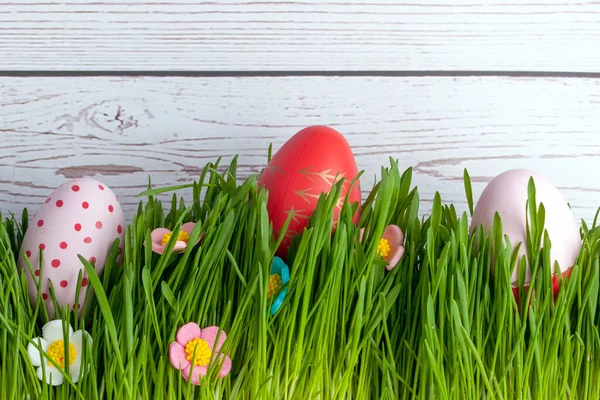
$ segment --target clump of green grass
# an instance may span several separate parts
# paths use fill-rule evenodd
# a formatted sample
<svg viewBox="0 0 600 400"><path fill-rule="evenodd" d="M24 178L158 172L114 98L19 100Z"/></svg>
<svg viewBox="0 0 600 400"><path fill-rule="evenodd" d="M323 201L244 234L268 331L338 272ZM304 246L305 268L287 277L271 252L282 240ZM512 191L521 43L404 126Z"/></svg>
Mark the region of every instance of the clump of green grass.
<svg viewBox="0 0 600 400"><path fill-rule="evenodd" d="M331 218L344 182L336 184L329 195L321 197L305 231L294 239L287 262L292 272L283 306L272 316L267 291L271 264L280 238L273 237L266 207L268 193L258 188L255 175L238 185L235 158L222 173L217 162L206 165L197 181L180 187L152 188L150 184L126 233L123 266L116 265L117 243L101 276L82 258L95 293L89 310L80 317L63 309L62 318L77 329L85 328L95 339L89 353L84 352L84 363L90 363L90 371L76 384L69 381L56 389L38 381L25 348L47 320L43 310L30 307L24 274L16 268L16 258L27 223L27 212L19 223L13 218L3 219L0 225L0 398L167 399L189 398L242 399L492 398L505 399L555 398L599 398L598 273L599 227L582 225L583 247L570 279L564 281L556 303L553 299L548 239L544 231L545 210L535 202L535 188L531 184L527 248L534 274L531 290L522 290L518 305L512 295L510 276L515 265L523 271L525 263L502 235L501 219L497 218L491 232L469 231L469 215L459 215L436 194L431 216L419 218L419 191L411 186L411 169L401 174L393 159L363 203L358 227L353 222L357 204L343 203L337 223ZM168 349L179 327L192 321L204 326L218 325L227 335L222 351L231 357L234 367L228 376L219 380L213 367L200 386L191 386L169 362ZM151 252L150 231L165 226L177 234L183 223L197 222L189 242L201 241L181 254ZM395 269L387 272L376 251L379 239L388 224L400 225L405 235L405 255ZM192 188L193 196L188 206L176 192L183 187ZM473 203L469 178L465 172L465 188L471 212ZM168 210L159 198L173 191ZM360 228L364 229L364 241L359 241ZM494 274L489 273L494 258Z"/></svg>

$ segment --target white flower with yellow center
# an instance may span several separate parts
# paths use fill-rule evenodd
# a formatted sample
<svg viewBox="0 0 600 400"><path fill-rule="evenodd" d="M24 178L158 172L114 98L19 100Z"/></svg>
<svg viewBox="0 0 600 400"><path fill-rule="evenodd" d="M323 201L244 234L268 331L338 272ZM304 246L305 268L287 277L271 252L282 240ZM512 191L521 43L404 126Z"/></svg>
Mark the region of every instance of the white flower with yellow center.
<svg viewBox="0 0 600 400"><path fill-rule="evenodd" d="M91 336L84 330L73 331L72 327L68 326L69 331L66 336L68 339L68 351L65 351L65 337L62 320L53 320L44 325L42 329L42 337L34 338L27 348L28 355L33 365L37 367L37 377L41 380L54 386L61 385L64 381L63 370L66 374L66 363L68 361L69 369L68 373L74 383L78 382L81 370L82 356L84 341L84 336L89 342L88 355L91 350L92 340ZM41 348L42 352L32 343L36 343ZM60 367L62 371L57 368L55 364ZM66 356L68 353L68 360Z"/></svg>

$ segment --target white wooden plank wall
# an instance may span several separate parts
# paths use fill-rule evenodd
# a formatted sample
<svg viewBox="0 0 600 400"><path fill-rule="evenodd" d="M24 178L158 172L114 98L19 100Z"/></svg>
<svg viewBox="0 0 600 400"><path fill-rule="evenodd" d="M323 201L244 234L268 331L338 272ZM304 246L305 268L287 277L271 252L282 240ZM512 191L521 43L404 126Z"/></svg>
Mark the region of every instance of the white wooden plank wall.
<svg viewBox="0 0 600 400"><path fill-rule="evenodd" d="M192 0L165 1L137 0L0 0L0 52L3 69L162 70L292 70L427 70L579 71L596 72L600 63L600 4L596 1L574 0L547 0L542 3L513 0L428 0L406 1L391 0L295 1L221 1L203 2Z"/></svg>
<svg viewBox="0 0 600 400"><path fill-rule="evenodd" d="M577 216L590 222L600 202L600 181L594 176L600 165L600 3L593 1L526 3L498 0L479 2L461 0L400 3L396 1L290 2L96 1L0 0L0 211L19 213L24 206L34 211L52 189L69 178L91 174L116 190L130 219L149 175L158 186L192 181L206 162L240 153L240 174L244 177L262 170L269 142L277 148L299 129L312 124L329 124L346 135L365 174L362 187L368 192L381 165L387 165L390 156L398 159L403 169L413 165L423 201L422 213L428 212L435 190L465 211L461 172L468 167L478 195L491 178L506 169L524 167L542 172L562 190Z"/></svg>
<svg viewBox="0 0 600 400"><path fill-rule="evenodd" d="M3 206L15 211L25 205L31 206L44 200L51 189L68 178L97 174L120 193L130 216L137 201L133 196L144 188L149 173L158 185L172 185L194 180L203 164L220 156L230 159L233 154L240 153L240 172L243 176L260 171L266 160L266 150L271 141L277 149L287 138L306 125L322 123L333 126L345 134L353 148L360 168L366 171L363 188L368 191L381 165L387 165L389 156L397 158L403 168L415 167L415 183L420 186L426 209L436 189L448 200L465 206L461 179L463 168L469 168L480 192L484 182L507 168L524 167L542 171L561 188L572 203L577 216L590 217L599 203L600 183L590 172L600 170L599 147L600 120L597 113L600 102L600 81L591 79L441 78L340 77L234 78L83 78L0 78L0 118L8 128L2 129L4 153L0 160L0 197Z"/></svg>

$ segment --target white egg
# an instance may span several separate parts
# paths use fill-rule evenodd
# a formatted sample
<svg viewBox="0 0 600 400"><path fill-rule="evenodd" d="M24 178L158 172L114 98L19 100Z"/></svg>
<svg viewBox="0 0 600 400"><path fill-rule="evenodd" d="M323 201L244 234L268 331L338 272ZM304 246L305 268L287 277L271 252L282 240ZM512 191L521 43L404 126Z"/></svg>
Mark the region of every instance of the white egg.
<svg viewBox="0 0 600 400"><path fill-rule="evenodd" d="M495 214L497 211L502 220L503 234L507 235L513 248L520 243L519 259L526 254L526 227L528 191L529 178L533 177L536 190L536 201L543 204L545 208L545 227L551 241L551 263L553 267L557 262L563 275L573 266L579 254L581 246L581 237L579 231L579 226L563 196L553 184L542 176L534 172L521 169L516 169L502 173L492 180L485 189L477 203L472 219L471 230L475 229L478 225L483 225L485 230L492 227ZM525 285L531 281L531 272L528 264ZM516 286L517 278L517 267L512 274L511 280Z"/></svg>

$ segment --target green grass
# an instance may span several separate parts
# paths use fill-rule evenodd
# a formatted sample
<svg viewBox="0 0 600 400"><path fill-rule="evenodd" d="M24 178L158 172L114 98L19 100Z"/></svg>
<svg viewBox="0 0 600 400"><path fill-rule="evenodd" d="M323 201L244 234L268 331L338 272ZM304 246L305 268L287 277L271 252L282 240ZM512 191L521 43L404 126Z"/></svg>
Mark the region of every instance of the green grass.
<svg viewBox="0 0 600 400"><path fill-rule="evenodd" d="M41 327L48 319L44 309L30 307L24 275L14 262L27 224L27 212L19 223L10 216L0 223L0 398L163 399L192 398L233 399L391 399L402 398L481 399L600 399L598 313L600 228L582 225L583 245L579 259L554 304L551 284L550 243L544 232L545 209L535 207L535 187L530 186L530 196L527 251L533 262L534 281L529 291L523 289L518 307L511 290L510 277L513 266L522 264L503 234L499 217L488 237L480 228L470 235L468 214L459 215L436 194L431 215L420 219L418 189L411 187L411 169L401 174L392 159L363 205L358 227L351 223L356 205L345 203L334 231L331 216L343 182L336 184L330 196L322 196L305 232L294 239L288 260L291 276L284 304L276 315L270 316L266 287L276 246L266 211L267 192L258 189L255 175L238 186L235 159L222 174L217 163L206 165L198 181L176 188L151 189L150 184L126 233L123 267L116 265L117 243L113 248L108 264L100 276L82 259L95 292L89 309L81 318L63 309L62 318L77 329L84 327L94 339L92 349L83 356L92 367L76 385L70 381L56 388L44 385L37 377L25 351L30 340L41 334ZM217 368L211 368L201 386L189 385L169 363L168 350L178 328L191 320L204 327L215 324L228 334L222 351L232 357L233 369L225 379L216 379ZM175 231L188 220L197 222L191 241L206 233L199 245L179 255L151 253L149 234L153 228L166 227ZM405 234L405 254L397 268L388 272L376 254L378 240L387 224L398 224ZM182 187L193 187L193 199L187 206L176 192ZM474 209L469 178L465 171L465 189L470 212ZM170 207L167 213L157 195L173 191ZM358 242L359 229L365 227L365 243ZM493 279L490 273L490 258L495 259Z"/></svg>

